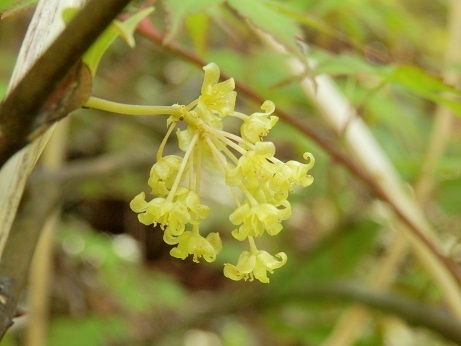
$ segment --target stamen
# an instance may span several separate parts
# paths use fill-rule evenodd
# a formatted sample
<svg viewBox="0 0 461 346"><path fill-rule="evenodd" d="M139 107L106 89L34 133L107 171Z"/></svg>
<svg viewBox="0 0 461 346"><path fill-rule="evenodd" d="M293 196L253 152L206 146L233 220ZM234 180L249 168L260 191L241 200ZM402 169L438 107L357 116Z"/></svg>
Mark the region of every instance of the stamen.
<svg viewBox="0 0 461 346"><path fill-rule="evenodd" d="M157 163L163 156L163 151L167 141L173 130L176 126L177 125L177 121L176 121L172 123L168 129L167 133L166 134L161 143L157 153L157 158L156 156Z"/></svg>
<svg viewBox="0 0 461 346"><path fill-rule="evenodd" d="M196 133L192 139L188 148L185 154L177 175L172 187L168 195L167 200L168 200L172 201L180 182L189 158L189 157L194 150L195 146L195 144L200 134Z"/></svg>

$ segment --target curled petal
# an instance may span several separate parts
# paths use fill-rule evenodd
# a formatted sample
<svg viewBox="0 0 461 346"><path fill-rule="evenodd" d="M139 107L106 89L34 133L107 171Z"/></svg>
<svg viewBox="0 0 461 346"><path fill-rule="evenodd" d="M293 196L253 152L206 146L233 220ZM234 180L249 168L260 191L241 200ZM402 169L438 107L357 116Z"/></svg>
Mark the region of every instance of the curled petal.
<svg viewBox="0 0 461 346"><path fill-rule="evenodd" d="M240 255L237 266L227 263L224 266L224 275L229 278L235 281L238 281L242 279L253 281L253 276L249 274L251 274L256 264L256 258L253 254L252 256L249 251L245 251Z"/></svg>
<svg viewBox="0 0 461 346"><path fill-rule="evenodd" d="M224 265L224 271L223 269L224 276L225 276L230 279L236 281L238 281L244 278L245 275L240 272L237 267L231 264L227 263L225 264Z"/></svg>
<svg viewBox="0 0 461 346"><path fill-rule="evenodd" d="M265 251L259 250L252 253L245 250L241 255L236 266L228 263L224 264L224 275L229 278L236 281L243 279L252 281L255 278L263 283L268 283L269 279L266 272L273 273L273 270L279 268L285 264L287 260L287 257L285 253L281 252L273 256ZM279 258L281 260L277 260L275 257Z"/></svg>
<svg viewBox="0 0 461 346"><path fill-rule="evenodd" d="M280 261L277 260L271 255L265 251L258 251L257 258L257 263L253 271L254 277L260 281L264 283L269 283L269 279L266 272L273 273L273 270L279 268L285 264L287 260L287 257L285 253L281 252L275 255L281 259Z"/></svg>
<svg viewBox="0 0 461 346"><path fill-rule="evenodd" d="M251 215L251 209L249 205L248 204L244 204L238 208L229 216L229 220L235 225L240 225L245 219Z"/></svg>
<svg viewBox="0 0 461 346"><path fill-rule="evenodd" d="M269 101L265 101L261 108L267 112L261 113L254 113L246 118L243 122L241 126L241 132L242 138L247 140L253 143L260 142L262 138L268 135L269 131L278 121L278 117L274 116L269 116L275 110L275 106L273 102Z"/></svg>
<svg viewBox="0 0 461 346"><path fill-rule="evenodd" d="M261 263L272 273L273 270L282 267L287 261L287 255L283 252L278 253L274 256L270 255L268 252L261 250L260 252L259 250L257 257L259 262ZM278 260L275 257L281 258Z"/></svg>
<svg viewBox="0 0 461 346"><path fill-rule="evenodd" d="M291 171L290 176L290 180L294 183L305 188L313 183L313 178L312 176L307 174L309 167L313 166L309 164L303 164L299 162L295 161L289 161L285 164Z"/></svg>
<svg viewBox="0 0 461 346"><path fill-rule="evenodd" d="M280 222L287 219L291 216L291 204L287 201L282 201L281 204L282 208L278 208L271 204L265 203L250 207L248 204L244 204L238 208L229 216L229 220L235 225L240 226L239 228L232 231L233 237L241 241L245 239L249 236L260 237L265 231L271 236L278 234L283 228Z"/></svg>
<svg viewBox="0 0 461 346"><path fill-rule="evenodd" d="M314 166L315 160L314 156L310 153L309 152L305 152L303 155L303 157L305 160L309 160L309 163L307 164L308 168L307 169L309 170Z"/></svg>
<svg viewBox="0 0 461 346"><path fill-rule="evenodd" d="M184 259L190 255L193 255L194 262L199 262L199 258L203 257L208 262L213 262L216 258L217 253L221 250L222 246L218 233L211 233L205 238L199 234L198 229L194 229L193 231L186 231L177 238L177 246L170 251L170 255L174 257Z"/></svg>
<svg viewBox="0 0 461 346"><path fill-rule="evenodd" d="M130 207L134 212L139 213L144 212L146 209L148 205L148 204L145 200L145 194L146 193L142 192L141 193L134 197L134 198L130 203Z"/></svg>
<svg viewBox="0 0 461 346"><path fill-rule="evenodd" d="M163 225L167 224L166 219L168 213L173 209L173 203L163 198L156 198L147 203L148 202L143 202L144 194L140 194L129 204L133 211L138 212L138 220L142 223L146 225L161 223L159 224Z"/></svg>

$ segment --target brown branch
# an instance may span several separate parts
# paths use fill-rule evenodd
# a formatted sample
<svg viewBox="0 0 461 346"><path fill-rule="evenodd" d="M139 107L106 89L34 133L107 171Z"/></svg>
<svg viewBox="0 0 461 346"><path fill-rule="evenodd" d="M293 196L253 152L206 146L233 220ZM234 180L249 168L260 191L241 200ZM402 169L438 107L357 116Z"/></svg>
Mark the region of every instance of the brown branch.
<svg viewBox="0 0 461 346"><path fill-rule="evenodd" d="M110 23L131 0L113 0L107 3L96 0L92 0L82 9L32 67L0 106L0 168L13 155L46 129L53 122L65 116L71 111L82 106L88 97L91 90L91 78L87 70L79 62L85 52Z"/></svg>
<svg viewBox="0 0 461 346"><path fill-rule="evenodd" d="M459 286L461 286L461 270L458 265L449 258L438 251L438 250L415 222L411 219L396 205L392 199L380 184L376 183L375 179L358 165L353 160L334 145L333 142L322 136L319 131L311 127L306 123L292 116L286 111L278 107L276 112L279 117L294 128L314 141L336 162L340 163L361 180L371 189L378 198L387 203L404 224L408 226L414 236L426 245L427 248L444 263L455 279ZM141 34L147 38L161 45L169 51L187 60L200 67L206 66L207 62L190 52L171 43L164 44L162 35L158 33L148 21L144 20L136 30ZM236 81L236 89L258 103L262 104L266 99L252 89ZM221 75L224 80L229 78L228 74L222 73Z"/></svg>
<svg viewBox="0 0 461 346"><path fill-rule="evenodd" d="M32 140L37 133L46 129L51 123L65 116L72 110L81 106L86 100L91 88L89 73L80 62L81 56L130 0L115 0L108 2L93 0L84 7L70 24L33 66L0 106L0 167L15 153ZM19 296L26 283L27 274L43 222L61 195L56 183L51 182L33 187L15 223L14 229L9 236L0 264L0 339L11 325ZM43 196L48 197L44 201Z"/></svg>
<svg viewBox="0 0 461 346"><path fill-rule="evenodd" d="M17 216L12 230L9 235L0 265L0 340L11 325L14 317L18 300L23 289L26 284L29 268L42 227L47 217L57 204L60 196L60 190L53 180L33 188L29 190L26 201ZM46 195L46 199L42 198Z"/></svg>

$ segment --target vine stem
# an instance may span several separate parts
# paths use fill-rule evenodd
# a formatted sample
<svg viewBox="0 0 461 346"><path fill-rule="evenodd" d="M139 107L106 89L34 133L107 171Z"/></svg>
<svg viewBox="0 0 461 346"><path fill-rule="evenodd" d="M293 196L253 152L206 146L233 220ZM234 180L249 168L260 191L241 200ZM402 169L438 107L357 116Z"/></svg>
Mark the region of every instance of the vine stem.
<svg viewBox="0 0 461 346"><path fill-rule="evenodd" d="M65 28L61 18L62 10L67 7L80 7L88 1L82 0L41 0L38 4L20 51L9 85L6 99L0 105L0 258L2 253L28 177L50 136L56 120L67 115L64 111L81 107L85 100L78 104L65 104L66 100L58 98L56 107L46 108L48 103L53 103L56 90L68 74L75 69L84 53L130 0L114 0L106 4L96 0L90 0L86 5ZM29 146L36 125L44 134L33 136L34 140ZM41 114L39 110L46 110L45 115ZM76 81L66 81L71 85ZM71 102L78 102L74 98Z"/></svg>

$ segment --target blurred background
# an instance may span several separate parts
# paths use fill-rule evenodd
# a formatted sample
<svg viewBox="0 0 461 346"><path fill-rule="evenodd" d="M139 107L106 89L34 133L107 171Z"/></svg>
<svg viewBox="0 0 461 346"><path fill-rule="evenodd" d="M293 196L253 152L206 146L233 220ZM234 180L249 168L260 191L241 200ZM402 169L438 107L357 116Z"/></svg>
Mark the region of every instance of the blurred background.
<svg viewBox="0 0 461 346"><path fill-rule="evenodd" d="M166 116L130 116L80 109L68 117L65 134L52 144L64 150L64 162L56 170L39 163L32 175L32 181L55 181L61 190L60 213L51 241L51 262L33 261L49 275L47 289L35 298L45 303L38 335L30 331L34 322L30 301L36 293L33 279L21 299L17 321L1 343L6 345L340 345L332 341L340 329L354 330L350 345L455 345L444 333L427 326L412 326L401 311L407 306L448 311L440 291L422 265L409 253L391 267L388 278L393 277L386 289L378 289L372 274L392 246L397 226L387 221L387 210L366 185L325 152L323 147L281 119L266 139L275 143L278 159L301 161L305 150L315 155L314 184L289 196L294 213L279 236L261 241L270 253L287 252L289 262L270 276L270 284L229 280L222 275L223 263L235 263L244 246L229 235L233 227L228 218L234 207L218 174L208 171L203 191L204 203L213 207L203 230L223 233L224 250L213 263L174 259L169 254L171 247L163 242L161 229L142 226L128 204L140 191L148 191L147 180L160 143L166 132ZM227 75L274 102L279 107L343 149L345 138L332 133L314 104L306 96L285 64L286 55L263 45L248 22L261 28L260 19L270 26L285 20L299 30L298 42L307 58L316 63L310 75L326 74L332 77L344 98L368 126L410 191L424 174L423 165L431 144L431 133L437 108L447 103L442 94L433 95L447 70L459 74L461 61L445 63L449 34L448 19L452 8L449 1L293 0L256 2L268 11L253 19L233 1L200 1L196 9L180 5L179 1L155 1L156 10L149 18L160 38L168 37L166 45L138 33L134 50L118 39L104 56L93 85L93 96L124 103L152 105L187 104L198 97L204 73L190 57L167 48L172 44L208 62L216 62ZM446 149L429 178L434 187L422 207L449 256L459 263L461 170L459 165L461 123L455 114L448 133L444 134ZM0 20L0 95L4 96L23 37L34 10L33 5ZM260 105L238 91L237 110L247 114L259 111ZM403 81L390 78L396 66L414 67L419 73L403 76ZM360 322L349 329L341 326L349 311L360 311ZM170 137L165 152L180 155L174 136ZM138 0L131 5L130 12L146 4Z"/></svg>

